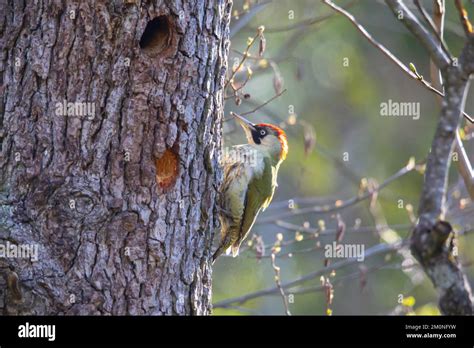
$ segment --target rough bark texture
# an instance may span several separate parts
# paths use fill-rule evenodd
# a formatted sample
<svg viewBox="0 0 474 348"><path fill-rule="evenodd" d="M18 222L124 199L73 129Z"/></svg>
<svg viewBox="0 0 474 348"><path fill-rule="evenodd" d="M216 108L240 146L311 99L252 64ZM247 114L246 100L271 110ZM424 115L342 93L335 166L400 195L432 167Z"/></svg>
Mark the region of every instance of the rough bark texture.
<svg viewBox="0 0 474 348"><path fill-rule="evenodd" d="M217 221L215 207L216 193L222 176L217 159L220 152L223 88L226 68L231 2L222 0L192 1L13 1L1 0L0 11L1 44L0 69L2 95L0 105L0 243L35 244L39 245L39 258L37 262L19 258L0 259L0 310L5 314L206 314L210 312L211 286L210 248ZM95 107L95 116L61 115L56 104L65 102L91 102ZM148 23L158 17L148 34L142 38Z"/></svg>

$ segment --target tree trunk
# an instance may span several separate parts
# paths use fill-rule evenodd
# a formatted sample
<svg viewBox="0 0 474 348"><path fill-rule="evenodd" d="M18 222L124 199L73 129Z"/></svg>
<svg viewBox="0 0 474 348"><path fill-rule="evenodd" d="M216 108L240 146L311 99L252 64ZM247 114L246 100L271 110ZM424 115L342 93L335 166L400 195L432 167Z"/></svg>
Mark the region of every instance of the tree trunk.
<svg viewBox="0 0 474 348"><path fill-rule="evenodd" d="M217 219L215 203L222 174L218 162L221 146L221 126L223 111L223 89L229 43L230 0L184 1L134 0L112 1L0 1L1 48L0 64L2 97L0 105L0 244L10 247L38 247L38 259L15 257L0 258L0 308L4 314L209 314L211 306L211 277L210 250Z"/></svg>

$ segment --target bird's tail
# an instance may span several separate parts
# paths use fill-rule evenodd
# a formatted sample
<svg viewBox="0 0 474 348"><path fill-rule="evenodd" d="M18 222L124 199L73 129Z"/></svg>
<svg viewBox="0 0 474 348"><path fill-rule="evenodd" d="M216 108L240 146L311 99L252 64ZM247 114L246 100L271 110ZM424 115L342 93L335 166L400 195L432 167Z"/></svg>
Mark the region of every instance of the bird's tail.
<svg viewBox="0 0 474 348"><path fill-rule="evenodd" d="M233 244L231 248L232 252L232 255L234 258L238 256L239 255L239 251L240 243L234 243L234 246Z"/></svg>
<svg viewBox="0 0 474 348"><path fill-rule="evenodd" d="M212 264L214 264L216 260L225 250L224 246L222 245L220 245L213 255L212 258Z"/></svg>
<svg viewBox="0 0 474 348"><path fill-rule="evenodd" d="M222 253L227 252L227 251L232 243L231 239L231 235L228 230L227 233L222 233L223 237L223 238L220 242L220 244L216 251L214 253L212 257L212 263L213 265L216 260Z"/></svg>
<svg viewBox="0 0 474 348"><path fill-rule="evenodd" d="M225 251L227 255L231 252L233 257L237 257L239 254L239 245L235 245L226 248L225 245L221 245L212 256L212 264L214 264L215 260Z"/></svg>

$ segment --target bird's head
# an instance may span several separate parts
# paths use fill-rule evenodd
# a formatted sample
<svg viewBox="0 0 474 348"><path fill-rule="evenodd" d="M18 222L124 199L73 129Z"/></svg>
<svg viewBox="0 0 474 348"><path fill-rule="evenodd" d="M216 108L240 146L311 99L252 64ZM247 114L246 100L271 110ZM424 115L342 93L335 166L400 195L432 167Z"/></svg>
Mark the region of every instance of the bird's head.
<svg viewBox="0 0 474 348"><path fill-rule="evenodd" d="M254 145L259 149L268 153L279 161L285 160L288 152L288 144L285 132L280 128L274 125L265 123L254 124L243 117L232 112L231 114L235 117L245 131L248 142Z"/></svg>

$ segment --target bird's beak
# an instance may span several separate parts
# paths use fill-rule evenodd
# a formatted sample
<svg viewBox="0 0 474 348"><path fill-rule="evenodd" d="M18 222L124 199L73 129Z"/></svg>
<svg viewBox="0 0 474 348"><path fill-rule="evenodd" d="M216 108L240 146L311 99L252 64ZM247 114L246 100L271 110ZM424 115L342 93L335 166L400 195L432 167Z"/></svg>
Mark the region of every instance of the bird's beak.
<svg viewBox="0 0 474 348"><path fill-rule="evenodd" d="M240 124L244 130L248 139L251 140L252 138L252 131L255 131L255 124L254 124L243 117L233 112L231 112L231 115L235 117L236 119Z"/></svg>

